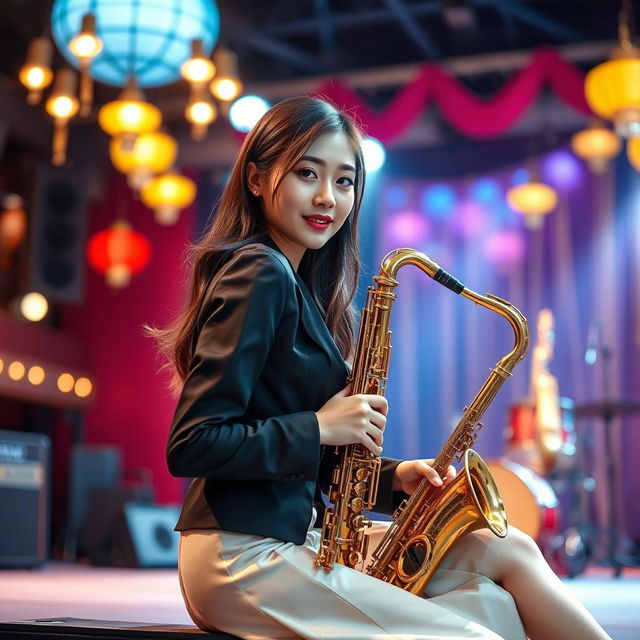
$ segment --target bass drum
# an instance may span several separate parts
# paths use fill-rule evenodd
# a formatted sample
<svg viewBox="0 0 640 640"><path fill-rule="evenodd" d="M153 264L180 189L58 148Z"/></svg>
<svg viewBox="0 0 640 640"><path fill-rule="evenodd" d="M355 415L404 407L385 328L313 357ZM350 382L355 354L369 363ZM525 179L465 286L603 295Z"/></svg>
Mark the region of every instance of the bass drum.
<svg viewBox="0 0 640 640"><path fill-rule="evenodd" d="M551 539L557 532L559 524L559 506L557 497L551 485L545 479L528 468L510 460L504 458L499 460L491 461L487 463L501 494L506 509L508 524L518 528L533 538L544 551Z"/></svg>

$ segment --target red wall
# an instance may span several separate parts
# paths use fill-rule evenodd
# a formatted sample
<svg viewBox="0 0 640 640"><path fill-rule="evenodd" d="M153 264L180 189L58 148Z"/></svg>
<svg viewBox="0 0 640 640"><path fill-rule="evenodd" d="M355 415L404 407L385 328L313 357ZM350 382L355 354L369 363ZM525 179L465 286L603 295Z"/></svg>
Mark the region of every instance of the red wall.
<svg viewBox="0 0 640 640"><path fill-rule="evenodd" d="M154 221L153 214L134 195L120 175L112 175L107 180L104 201L92 206L89 211L89 234L105 229L122 213L135 229L147 236L152 246L151 261L144 271L133 277L127 288L119 290L108 288L103 277L87 265L85 304L79 307L66 307L61 314L63 328L73 333L87 345L89 366L93 369L95 381L95 405L87 413L83 440L85 444L111 444L121 448L124 473L140 466L151 470L158 502L181 502L183 482L171 477L166 469L164 453L168 429L176 402L167 387L168 374L157 374L159 363L153 341L143 334L141 327L144 323L163 327L182 307L185 293L183 264L186 243L193 240L192 235L194 211L193 207L181 213L179 221L174 226L161 226Z"/></svg>

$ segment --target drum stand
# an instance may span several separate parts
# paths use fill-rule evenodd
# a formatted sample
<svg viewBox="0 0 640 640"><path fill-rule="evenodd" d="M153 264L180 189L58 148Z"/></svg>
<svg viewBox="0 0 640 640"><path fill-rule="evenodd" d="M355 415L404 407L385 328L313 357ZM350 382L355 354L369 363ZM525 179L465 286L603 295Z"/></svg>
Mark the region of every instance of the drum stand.
<svg viewBox="0 0 640 640"><path fill-rule="evenodd" d="M615 464L613 451L612 434L613 422L616 416L630 415L636 413L640 413L640 403L627 401L615 402L604 401L597 403L578 406L575 410L576 418L601 418L604 427L605 489L607 493L608 513L605 541L606 552L597 559L614 568L614 577L619 577L624 566L638 565L638 558L629 553L626 555L619 552L622 545L631 550L634 546L632 541L618 530L618 515L615 485ZM589 556L597 557L594 551L597 547L598 530L603 530L599 526L590 524L585 516L587 511L582 508L583 522L576 527L575 535L579 535L583 538L581 542L586 551L586 556L583 561L584 567Z"/></svg>

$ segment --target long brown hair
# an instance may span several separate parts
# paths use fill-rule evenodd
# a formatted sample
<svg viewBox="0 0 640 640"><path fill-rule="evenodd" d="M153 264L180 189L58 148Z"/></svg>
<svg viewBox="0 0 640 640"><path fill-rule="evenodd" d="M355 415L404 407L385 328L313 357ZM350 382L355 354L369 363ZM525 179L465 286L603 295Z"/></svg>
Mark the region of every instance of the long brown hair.
<svg viewBox="0 0 640 640"><path fill-rule="evenodd" d="M164 366L173 369L172 390L178 391L187 375L192 357L199 310L208 283L225 255L244 242L266 236L266 225L259 199L251 193L247 180L247 164L253 161L260 172L268 174L278 168L274 197L283 179L318 136L327 133L340 132L345 134L353 147L356 161L355 194L353 209L340 230L319 250L306 250L297 270L311 292L344 359L352 355L355 320L354 298L359 274L359 261L357 237L357 222L364 187L365 175L360 130L351 117L324 100L310 97L296 97L279 102L265 114L246 137L231 170L230 176L221 196L214 221L198 243L189 247L189 266L192 273L189 300L183 313L166 329L147 328L148 333L157 339L160 350L169 360Z"/></svg>

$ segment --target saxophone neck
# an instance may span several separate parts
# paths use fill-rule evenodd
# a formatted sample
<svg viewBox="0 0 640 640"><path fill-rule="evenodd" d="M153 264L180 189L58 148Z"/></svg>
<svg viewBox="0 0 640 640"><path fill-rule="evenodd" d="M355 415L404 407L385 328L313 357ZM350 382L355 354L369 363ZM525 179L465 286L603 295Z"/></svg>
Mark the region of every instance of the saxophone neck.
<svg viewBox="0 0 640 640"><path fill-rule="evenodd" d="M380 287L391 290L399 284L396 278L398 272L403 266L412 265L418 268L441 285L506 318L510 324L514 333L514 348L498 362L495 369L496 373L502 377L508 377L517 363L524 358L529 348L530 340L530 334L527 321L523 314L513 305L507 301L492 294L482 295L468 288L429 257L423 253L411 248L400 248L389 252L382 261L380 274L374 278Z"/></svg>
<svg viewBox="0 0 640 640"><path fill-rule="evenodd" d="M479 305L489 309L506 318L514 332L514 346L494 367L494 372L498 375L505 378L509 377L513 369L527 354L530 344L530 333L527 320L517 307L505 300L492 294L482 295L465 287L462 295Z"/></svg>

